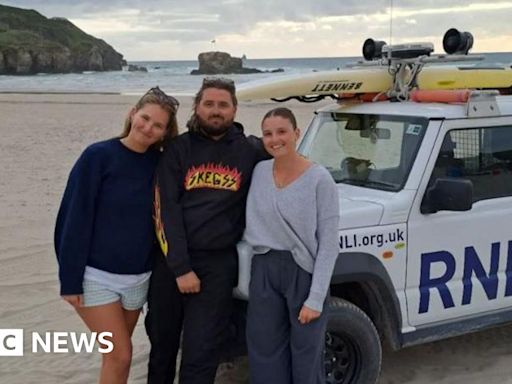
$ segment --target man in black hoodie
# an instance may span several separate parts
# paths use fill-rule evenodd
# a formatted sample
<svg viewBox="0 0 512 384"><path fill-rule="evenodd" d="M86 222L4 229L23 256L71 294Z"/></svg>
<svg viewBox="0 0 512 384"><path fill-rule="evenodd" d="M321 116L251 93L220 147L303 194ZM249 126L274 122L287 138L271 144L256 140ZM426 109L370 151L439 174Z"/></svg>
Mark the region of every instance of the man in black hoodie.
<svg viewBox="0 0 512 384"><path fill-rule="evenodd" d="M236 243L240 240L245 226L245 205L253 169L257 162L268 157L258 138L245 136L242 125L234 121L237 105L234 83L228 79L205 79L194 101L193 115L187 124L189 131L179 136L168 146L161 159L157 172L157 181L155 189L155 225L163 256L159 257L153 271L148 299L149 309L145 325L151 344L148 377L148 383L171 384L174 379L181 332L183 330L180 384L213 384L219 360L219 348L224 340L232 308L232 288L236 284L237 268Z"/></svg>

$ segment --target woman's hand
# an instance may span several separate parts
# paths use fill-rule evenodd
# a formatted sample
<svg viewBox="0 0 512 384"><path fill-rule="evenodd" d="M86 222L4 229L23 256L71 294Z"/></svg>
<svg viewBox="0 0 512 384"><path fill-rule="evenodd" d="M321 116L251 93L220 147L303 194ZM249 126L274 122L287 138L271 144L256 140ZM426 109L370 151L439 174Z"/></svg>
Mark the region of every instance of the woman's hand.
<svg viewBox="0 0 512 384"><path fill-rule="evenodd" d="M200 280L195 273L192 271L176 278L177 285L179 290L181 294L200 293Z"/></svg>
<svg viewBox="0 0 512 384"><path fill-rule="evenodd" d="M71 305L75 308L78 308L82 306L83 300L83 295L61 295L62 299L69 303Z"/></svg>
<svg viewBox="0 0 512 384"><path fill-rule="evenodd" d="M310 323L310 322L319 318L321 314L321 312L316 311L307 307L307 306L303 305L300 311L298 318L299 322L304 325Z"/></svg>

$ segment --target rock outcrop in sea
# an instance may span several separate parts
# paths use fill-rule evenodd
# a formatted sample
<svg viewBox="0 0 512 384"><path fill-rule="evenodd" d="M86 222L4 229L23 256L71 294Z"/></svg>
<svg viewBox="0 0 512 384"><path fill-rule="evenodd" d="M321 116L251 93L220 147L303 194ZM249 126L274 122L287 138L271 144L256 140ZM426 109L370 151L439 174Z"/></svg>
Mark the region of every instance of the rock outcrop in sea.
<svg viewBox="0 0 512 384"><path fill-rule="evenodd" d="M26 75L40 73L63 73L89 71L98 71L121 70L126 63L122 55L116 51L106 42L85 33L65 18L47 18L36 11L0 5L0 74L17 75Z"/></svg>
<svg viewBox="0 0 512 384"><path fill-rule="evenodd" d="M128 64L127 69L127 71L132 72L148 72L147 68L146 67L133 64Z"/></svg>
<svg viewBox="0 0 512 384"><path fill-rule="evenodd" d="M243 67L242 58L232 57L229 53L217 51L211 51L209 52L203 52L198 55L199 69L191 70L191 75L206 75L229 74L246 74L270 72L283 72L283 69L278 69L270 71L263 71L256 68L249 68Z"/></svg>

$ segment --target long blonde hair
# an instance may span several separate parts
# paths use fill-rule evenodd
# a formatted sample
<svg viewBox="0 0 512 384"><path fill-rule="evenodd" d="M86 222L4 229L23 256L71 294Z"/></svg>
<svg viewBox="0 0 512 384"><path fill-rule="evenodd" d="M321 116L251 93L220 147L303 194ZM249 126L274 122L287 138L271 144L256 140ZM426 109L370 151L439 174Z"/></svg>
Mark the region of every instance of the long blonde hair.
<svg viewBox="0 0 512 384"><path fill-rule="evenodd" d="M178 125L176 116L178 107L177 100L176 103L169 101L175 99L166 95L160 90L157 88L159 92L168 97L163 97L159 94L152 91L156 88L152 88L138 100L134 107L135 112L136 112L148 104L157 104L169 114L169 120L166 128L166 132L162 140L152 145L151 148L156 149L164 149L170 140L178 135ZM125 120L123 131L119 137L123 138L128 136L130 132L132 123L132 113L129 112Z"/></svg>

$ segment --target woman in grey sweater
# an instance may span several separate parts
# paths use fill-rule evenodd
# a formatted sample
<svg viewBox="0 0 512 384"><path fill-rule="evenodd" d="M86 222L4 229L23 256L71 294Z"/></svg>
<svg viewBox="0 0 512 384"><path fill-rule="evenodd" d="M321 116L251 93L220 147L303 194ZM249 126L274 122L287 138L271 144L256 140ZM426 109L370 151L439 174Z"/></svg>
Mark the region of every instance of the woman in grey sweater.
<svg viewBox="0 0 512 384"><path fill-rule="evenodd" d="M296 384L324 384L323 351L326 320L324 306L335 261L338 254L338 232L339 210L337 188L331 176L325 168L302 157L296 150L296 144L300 135L293 112L286 108L276 108L265 114L262 123L263 144L274 159L260 162L254 171L247 203L247 224L244 238L253 248L255 255L252 261L247 329L251 383Z"/></svg>

